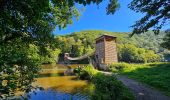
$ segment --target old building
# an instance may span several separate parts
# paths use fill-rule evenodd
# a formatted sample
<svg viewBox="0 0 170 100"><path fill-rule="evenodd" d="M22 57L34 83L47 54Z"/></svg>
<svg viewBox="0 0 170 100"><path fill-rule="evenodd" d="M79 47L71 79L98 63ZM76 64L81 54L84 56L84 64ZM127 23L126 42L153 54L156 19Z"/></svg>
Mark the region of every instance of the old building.
<svg viewBox="0 0 170 100"><path fill-rule="evenodd" d="M98 63L101 64L110 64L116 62L118 62L117 54L116 43L116 37L108 35L103 35L99 37L96 39L96 48L95 55L97 60L98 58Z"/></svg>

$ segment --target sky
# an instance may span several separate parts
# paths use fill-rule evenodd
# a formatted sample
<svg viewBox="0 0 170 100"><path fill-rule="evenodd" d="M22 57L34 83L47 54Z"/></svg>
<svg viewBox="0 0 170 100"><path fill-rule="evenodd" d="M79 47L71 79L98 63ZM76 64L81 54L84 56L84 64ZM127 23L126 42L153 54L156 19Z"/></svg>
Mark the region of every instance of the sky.
<svg viewBox="0 0 170 100"><path fill-rule="evenodd" d="M83 30L103 30L115 32L131 32L132 30L131 26L135 23L135 21L139 20L143 15L144 14L133 12L135 11L130 10L127 6L130 2L132 0L119 0L120 4L120 7L117 12L113 15L106 15L106 7L108 2L107 1L109 0L104 0L106 1L102 3L98 6L94 5L94 4L86 6L85 9L81 15L78 21L74 19L73 22L73 24L69 25L64 29L60 30L56 27L55 31L53 32L55 35L68 34L72 33L73 32L77 32ZM79 7L78 4L77 6Z"/></svg>

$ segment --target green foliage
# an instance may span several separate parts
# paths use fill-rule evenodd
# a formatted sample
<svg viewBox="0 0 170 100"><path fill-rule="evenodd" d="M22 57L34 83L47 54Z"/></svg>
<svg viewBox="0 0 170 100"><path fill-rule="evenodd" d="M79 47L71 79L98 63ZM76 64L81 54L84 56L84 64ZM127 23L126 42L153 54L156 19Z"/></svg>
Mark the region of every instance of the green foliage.
<svg viewBox="0 0 170 100"><path fill-rule="evenodd" d="M46 48L46 54L43 56L41 56L42 63L47 64L51 63L49 64L53 63L56 63L58 59L58 55L60 54L60 50L58 49L53 49L55 50L48 48Z"/></svg>
<svg viewBox="0 0 170 100"><path fill-rule="evenodd" d="M146 49L155 51L156 53L160 53L164 51L164 50L160 45L163 41L163 39L162 39L165 35L166 33L162 31L159 35L156 35L152 32L154 31L149 31L143 34L134 35L132 38L136 40L132 40L136 43L137 47L144 48Z"/></svg>
<svg viewBox="0 0 170 100"><path fill-rule="evenodd" d="M150 86L155 88L163 92L168 95L170 95L170 83L169 85L170 79L170 70L169 72L170 68L170 63L154 63L140 64L136 64L120 63L116 63L118 64L113 64L110 66L113 70L113 72L117 72L121 74L126 75L131 78L135 79L146 84L150 85ZM119 69L116 68L119 67L117 68L121 67L122 68L120 72Z"/></svg>
<svg viewBox="0 0 170 100"><path fill-rule="evenodd" d="M119 44L118 47L118 55L119 61L122 61L132 63L138 63L153 62L160 61L160 56L154 53L155 52L151 50L147 50L143 48L139 48L134 45L130 44Z"/></svg>
<svg viewBox="0 0 170 100"><path fill-rule="evenodd" d="M163 39L164 42L161 44L162 46L163 47L170 50L170 29L166 31L166 34L164 38Z"/></svg>
<svg viewBox="0 0 170 100"><path fill-rule="evenodd" d="M89 40L77 38L73 36L74 37L70 36L62 36L64 37L60 36L58 36L54 39L56 39L56 44L57 42L56 47L58 48L63 52L61 53L65 53L67 52L73 54L73 56L80 56L85 54L89 54L93 52L94 52L94 50L91 44L90 46L87 42Z"/></svg>
<svg viewBox="0 0 170 100"><path fill-rule="evenodd" d="M125 63L115 63L111 64L108 66L111 71L114 72L120 72L124 70L124 68L128 68L131 67L131 64Z"/></svg>
<svg viewBox="0 0 170 100"><path fill-rule="evenodd" d="M1 96L5 98L9 96L14 96L16 91L28 92L33 88L31 84L34 80L34 79L37 75L40 68L39 66L46 61L47 61L47 59L43 59L47 56L41 54L42 51L41 51L39 46L37 46L34 44L28 44L22 43L20 39L18 39L13 42L7 44L9 45L1 45L0 52L0 59L1 57L0 64L1 65L0 72L1 75L0 80L0 93L2 93ZM48 60L54 62L57 59L55 58L60 51L57 49L54 51L51 49L48 48L44 49L50 51L48 56ZM6 85L3 84L3 82L6 82Z"/></svg>
<svg viewBox="0 0 170 100"><path fill-rule="evenodd" d="M144 55L144 61L148 63L151 62L157 62L161 61L161 56L158 55L153 52L155 51L147 50L146 49L146 53Z"/></svg>
<svg viewBox="0 0 170 100"><path fill-rule="evenodd" d="M148 31L148 29L153 28L154 33L157 34L161 31L160 30L166 23L169 24L170 15L169 13L170 9L168 8L170 8L170 4L169 0L132 0L132 1L129 5L129 7L130 9L136 11L134 12L139 12L145 14L145 16L138 21L136 21L136 22L132 27L134 28L133 33L134 34L138 34Z"/></svg>
<svg viewBox="0 0 170 100"><path fill-rule="evenodd" d="M107 15L108 14L114 14L115 12L119 7L119 5L118 0L110 0L106 8ZM96 3L98 5L105 0L96 0L98 1L92 0L70 0L70 3L73 4L74 4L74 2L81 4L85 5L84 6L88 5L92 3Z"/></svg>
<svg viewBox="0 0 170 100"><path fill-rule="evenodd" d="M74 68L73 71L79 78L80 76L81 71L82 73L82 68L80 67L76 67L78 68Z"/></svg>
<svg viewBox="0 0 170 100"><path fill-rule="evenodd" d="M81 68L79 67L74 69L74 73L76 73L76 74L80 79L91 80L93 77L97 72L96 68L95 70L94 67L92 65L88 65L83 68Z"/></svg>
<svg viewBox="0 0 170 100"><path fill-rule="evenodd" d="M94 92L91 96L91 100L105 100L103 99L112 100L134 100L134 97L133 96L125 86L119 81L117 79L115 76L107 76L101 73L99 73L95 75L92 81L93 85L94 83L95 88Z"/></svg>
<svg viewBox="0 0 170 100"><path fill-rule="evenodd" d="M0 59L1 57L0 64L0 90L1 96L5 98L9 96L14 96L15 91L20 91L27 92L31 90L32 88L31 84L34 80L34 78L39 70L39 66L41 63L40 57L38 53L38 48L34 45L27 45L21 42L19 41L21 40L18 40L13 43L6 45L0 45ZM5 83L5 84L2 83L6 82Z"/></svg>
<svg viewBox="0 0 170 100"><path fill-rule="evenodd" d="M87 75L88 79L92 79L95 74L97 74L97 70L95 69L94 68L92 65L90 65L86 66L84 69L83 67L83 72L87 73L88 77Z"/></svg>

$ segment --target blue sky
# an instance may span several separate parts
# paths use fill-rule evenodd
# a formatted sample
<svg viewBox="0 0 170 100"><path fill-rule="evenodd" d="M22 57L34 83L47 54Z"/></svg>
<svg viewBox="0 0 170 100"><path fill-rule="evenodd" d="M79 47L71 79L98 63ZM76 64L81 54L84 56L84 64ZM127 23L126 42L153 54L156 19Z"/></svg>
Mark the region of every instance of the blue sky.
<svg viewBox="0 0 170 100"><path fill-rule="evenodd" d="M56 30L55 29L54 34L58 35L59 34L68 34L70 33L79 31L84 30L103 30L117 32L128 32L132 31L132 28L129 27L135 23L135 21L139 20L142 16L142 14L138 13L136 13L128 8L127 6L130 2L132 0L119 0L121 8L120 6L119 10L113 15L106 15L106 11L107 1L109 0L106 0L106 1L102 3L98 6L91 4L93 5L86 6L84 11L80 17L78 21L74 19L74 23L70 25L67 26L67 28L60 30L57 27Z"/></svg>

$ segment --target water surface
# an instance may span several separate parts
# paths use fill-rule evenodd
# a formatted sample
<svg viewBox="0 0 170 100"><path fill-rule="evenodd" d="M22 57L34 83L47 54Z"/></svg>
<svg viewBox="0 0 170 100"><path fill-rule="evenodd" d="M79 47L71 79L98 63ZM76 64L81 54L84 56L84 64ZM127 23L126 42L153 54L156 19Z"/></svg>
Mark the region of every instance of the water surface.
<svg viewBox="0 0 170 100"><path fill-rule="evenodd" d="M30 99L28 100L88 100L89 96L87 95L90 93L89 89L90 91L91 84L88 83L90 82L83 80L78 80L76 76L64 76L63 74L67 67L63 65L42 65L43 69L41 70L40 75L37 79L36 77L36 82L33 83L34 86L40 86L44 88L45 90L42 91L38 90L37 89L36 93L30 93ZM71 68L74 68L80 65L73 64L75 65L71 65ZM83 66L84 65L82 65L79 66Z"/></svg>

